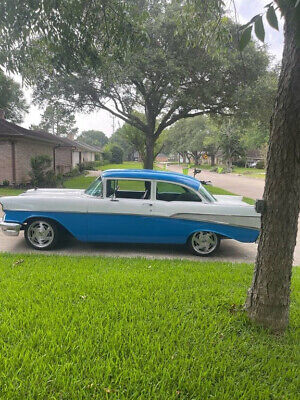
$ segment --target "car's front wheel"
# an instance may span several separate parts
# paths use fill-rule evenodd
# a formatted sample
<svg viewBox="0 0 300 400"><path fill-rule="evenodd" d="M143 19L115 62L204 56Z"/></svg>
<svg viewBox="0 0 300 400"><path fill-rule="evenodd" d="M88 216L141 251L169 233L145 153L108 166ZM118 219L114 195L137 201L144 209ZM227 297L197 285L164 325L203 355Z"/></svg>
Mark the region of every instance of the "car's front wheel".
<svg viewBox="0 0 300 400"><path fill-rule="evenodd" d="M198 256L209 256L215 253L218 249L220 245L220 239L218 235L213 232L198 231L200 232L196 232L190 236L187 243L189 248L192 253Z"/></svg>
<svg viewBox="0 0 300 400"><path fill-rule="evenodd" d="M24 233L27 244L31 247L37 250L49 250L53 248L57 245L59 238L59 231L57 226L54 222L42 219L37 219L28 222L25 228L25 232Z"/></svg>

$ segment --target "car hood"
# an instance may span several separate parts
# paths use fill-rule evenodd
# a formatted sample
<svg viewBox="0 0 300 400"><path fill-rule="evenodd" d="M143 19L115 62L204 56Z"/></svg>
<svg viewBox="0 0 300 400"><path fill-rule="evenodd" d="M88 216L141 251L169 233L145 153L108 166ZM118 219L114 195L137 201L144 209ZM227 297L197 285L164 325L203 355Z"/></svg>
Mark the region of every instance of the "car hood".
<svg viewBox="0 0 300 400"><path fill-rule="evenodd" d="M54 188L56 189L30 189L20 195L21 196L46 196L48 197L53 196L57 197L58 196L71 197L80 195L84 193L84 189L58 189Z"/></svg>

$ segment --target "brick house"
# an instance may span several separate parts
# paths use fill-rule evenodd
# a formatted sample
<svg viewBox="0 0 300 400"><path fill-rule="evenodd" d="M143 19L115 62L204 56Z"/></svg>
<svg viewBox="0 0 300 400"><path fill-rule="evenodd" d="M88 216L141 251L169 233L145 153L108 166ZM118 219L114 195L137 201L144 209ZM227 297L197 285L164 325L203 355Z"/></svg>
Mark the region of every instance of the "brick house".
<svg viewBox="0 0 300 400"><path fill-rule="evenodd" d="M93 156L89 155L89 158L94 159L96 153L100 153L100 149L96 148L92 149L90 145L89 152L86 146L66 138L62 138L43 131L36 131L23 128L0 117L0 185L4 180L8 180L10 184L19 184L28 182L30 180L29 173L31 169L30 162L31 158L38 155L48 155L52 161L52 166L55 171L61 173L69 172L76 164L76 158L78 152L78 163L83 162L82 158L82 153L90 152L94 154Z"/></svg>

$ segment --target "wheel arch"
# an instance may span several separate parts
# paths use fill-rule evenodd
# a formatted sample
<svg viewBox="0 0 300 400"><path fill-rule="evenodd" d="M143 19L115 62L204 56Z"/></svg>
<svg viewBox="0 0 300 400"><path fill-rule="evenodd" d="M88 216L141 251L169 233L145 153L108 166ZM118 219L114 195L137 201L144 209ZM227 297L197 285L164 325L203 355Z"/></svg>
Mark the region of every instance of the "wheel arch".
<svg viewBox="0 0 300 400"><path fill-rule="evenodd" d="M25 225L25 226L32 221L42 219L40 220L45 220L56 224L57 227L63 232L65 232L72 236L74 236L62 223L55 218L51 217L47 217L38 215L33 215L29 217L22 223Z"/></svg>

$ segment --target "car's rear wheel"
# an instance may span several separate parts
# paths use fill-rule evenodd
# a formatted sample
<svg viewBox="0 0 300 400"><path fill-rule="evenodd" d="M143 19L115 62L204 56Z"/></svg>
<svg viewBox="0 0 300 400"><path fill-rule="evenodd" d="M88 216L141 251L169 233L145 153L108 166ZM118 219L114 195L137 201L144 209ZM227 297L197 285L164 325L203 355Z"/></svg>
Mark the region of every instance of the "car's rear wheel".
<svg viewBox="0 0 300 400"><path fill-rule="evenodd" d="M29 246L37 250L48 250L53 249L57 245L59 238L59 231L57 226L54 222L42 219L36 219L28 222L24 231L26 241Z"/></svg>
<svg viewBox="0 0 300 400"><path fill-rule="evenodd" d="M196 232L190 236L187 243L189 248L192 253L198 256L209 256L215 253L218 249L220 245L220 239L218 235L213 232L198 231L200 232Z"/></svg>

